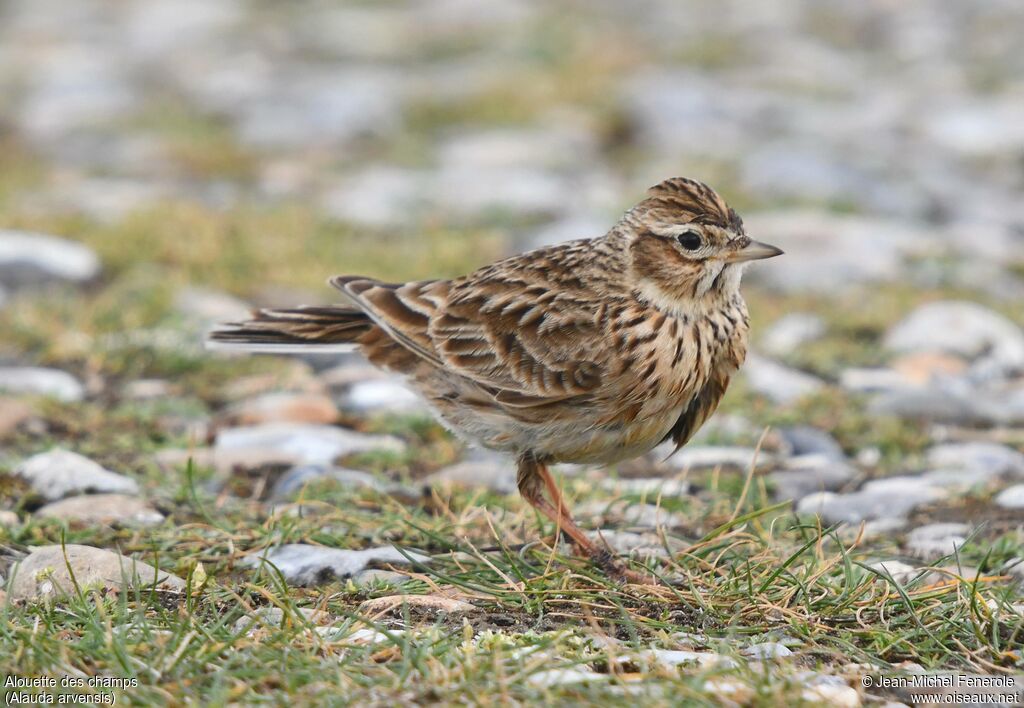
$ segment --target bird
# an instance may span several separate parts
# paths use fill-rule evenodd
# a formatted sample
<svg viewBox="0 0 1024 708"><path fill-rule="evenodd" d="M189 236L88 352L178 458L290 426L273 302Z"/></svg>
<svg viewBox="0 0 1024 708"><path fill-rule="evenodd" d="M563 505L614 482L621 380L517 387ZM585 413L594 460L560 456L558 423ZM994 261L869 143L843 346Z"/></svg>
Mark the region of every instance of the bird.
<svg viewBox="0 0 1024 708"><path fill-rule="evenodd" d="M603 236L543 247L500 260L457 278L391 283L352 274L332 277L327 282L343 294L341 305L257 309L249 320L221 325L206 338L209 348L278 353L307 353L358 350L375 366L404 375L442 424L463 440L513 456L517 464L517 487L523 499L548 519L607 574L646 583L646 579L625 568L576 524L549 468L554 463L609 464L638 456L669 440L677 452L713 413L746 355L750 317L739 286L747 264L783 254L781 249L749 238L739 215L709 185L677 176L656 185Z"/></svg>

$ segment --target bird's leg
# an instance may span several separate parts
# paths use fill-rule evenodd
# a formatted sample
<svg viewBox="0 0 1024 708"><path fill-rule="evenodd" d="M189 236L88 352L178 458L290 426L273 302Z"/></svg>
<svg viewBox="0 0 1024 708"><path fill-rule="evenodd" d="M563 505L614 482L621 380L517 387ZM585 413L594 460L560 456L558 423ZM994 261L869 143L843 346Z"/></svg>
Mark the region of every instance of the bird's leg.
<svg viewBox="0 0 1024 708"><path fill-rule="evenodd" d="M521 494L526 501L556 524L559 531L563 531L572 539L583 554L593 557L601 551L574 522L569 513L554 481L546 465L532 458L524 458L520 460L517 478L517 485ZM545 485L553 500L551 501L544 497L543 493Z"/></svg>
<svg viewBox="0 0 1024 708"><path fill-rule="evenodd" d="M626 569L618 562L610 551L596 544L576 525L565 503L558 486L546 464L531 457L525 457L520 460L517 478L517 484L523 498L535 508L555 523L559 531L564 531L574 542L580 554L590 558L595 564L611 576L625 579L631 582L648 584L652 584L652 579L645 575ZM546 486L550 501L543 496L543 490Z"/></svg>

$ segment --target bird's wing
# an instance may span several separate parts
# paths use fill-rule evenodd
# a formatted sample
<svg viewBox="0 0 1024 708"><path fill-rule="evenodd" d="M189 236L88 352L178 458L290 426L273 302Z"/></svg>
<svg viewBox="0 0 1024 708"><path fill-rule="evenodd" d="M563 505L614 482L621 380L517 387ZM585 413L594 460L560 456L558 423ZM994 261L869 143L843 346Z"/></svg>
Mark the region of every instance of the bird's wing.
<svg viewBox="0 0 1024 708"><path fill-rule="evenodd" d="M443 281L425 281L402 284L386 284L363 278L340 277L330 280L394 340L426 362L474 382L490 392L497 403L513 408L543 405L585 395L600 385L603 369L598 353L603 349L602 324L603 310L582 296L571 296L543 287L528 287L515 279Z"/></svg>
<svg viewBox="0 0 1024 708"><path fill-rule="evenodd" d="M676 444L672 454L678 451L697 431L716 409L728 386L730 379L730 373L724 369L716 369L708 381L692 398L662 442L670 439Z"/></svg>

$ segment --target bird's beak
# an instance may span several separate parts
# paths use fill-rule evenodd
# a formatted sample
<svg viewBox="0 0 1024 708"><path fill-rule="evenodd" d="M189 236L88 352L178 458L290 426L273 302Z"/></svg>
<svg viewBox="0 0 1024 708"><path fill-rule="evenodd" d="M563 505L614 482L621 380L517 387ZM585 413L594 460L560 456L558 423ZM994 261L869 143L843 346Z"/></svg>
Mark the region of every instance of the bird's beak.
<svg viewBox="0 0 1024 708"><path fill-rule="evenodd" d="M782 250L772 245L757 241L752 240L743 248L732 253L725 258L726 262L735 263L771 258L783 254Z"/></svg>

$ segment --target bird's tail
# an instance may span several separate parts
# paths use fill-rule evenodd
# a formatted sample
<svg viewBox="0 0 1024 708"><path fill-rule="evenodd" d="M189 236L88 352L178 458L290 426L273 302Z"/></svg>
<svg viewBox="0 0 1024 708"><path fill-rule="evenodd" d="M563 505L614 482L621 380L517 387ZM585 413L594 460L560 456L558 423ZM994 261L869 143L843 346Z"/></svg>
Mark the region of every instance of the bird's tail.
<svg viewBox="0 0 1024 708"><path fill-rule="evenodd" d="M221 351L238 351L276 353L327 353L351 351L356 345L356 340L374 325L361 311L346 307L324 307L304 306L290 309L261 309L254 311L252 319L223 325L212 331L205 340L207 349Z"/></svg>

